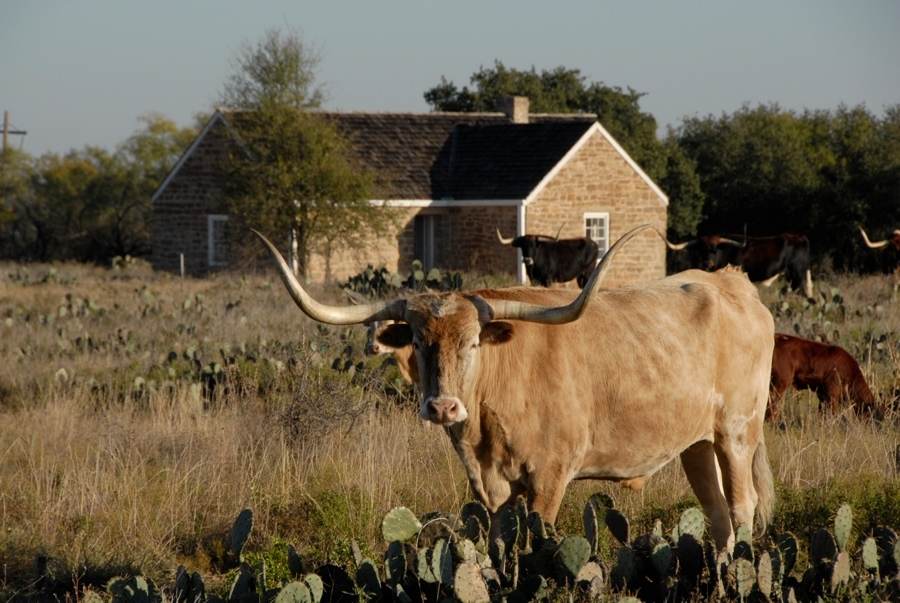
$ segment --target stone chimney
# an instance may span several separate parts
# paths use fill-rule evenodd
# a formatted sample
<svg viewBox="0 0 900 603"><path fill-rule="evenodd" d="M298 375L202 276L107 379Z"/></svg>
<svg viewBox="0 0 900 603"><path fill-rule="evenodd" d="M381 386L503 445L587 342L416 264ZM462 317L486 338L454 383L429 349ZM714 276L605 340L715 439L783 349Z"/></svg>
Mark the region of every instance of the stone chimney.
<svg viewBox="0 0 900 603"><path fill-rule="evenodd" d="M500 99L499 104L500 111L506 114L512 123L519 124L525 124L529 123L529 101L528 97L518 96L513 97L507 97Z"/></svg>

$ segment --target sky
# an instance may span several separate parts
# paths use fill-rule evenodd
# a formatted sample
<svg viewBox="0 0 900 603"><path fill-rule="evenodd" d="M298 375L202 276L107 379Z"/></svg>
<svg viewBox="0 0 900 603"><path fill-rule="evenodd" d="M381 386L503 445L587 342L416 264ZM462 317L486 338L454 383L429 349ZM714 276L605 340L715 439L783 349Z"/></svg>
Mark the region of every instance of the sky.
<svg viewBox="0 0 900 603"><path fill-rule="evenodd" d="M242 43L256 44L268 29L295 30L322 56L316 76L329 95L324 109L344 111L426 112L430 109L422 95L444 77L461 89L481 67L492 67L497 59L510 69L543 71L560 67L580 70L587 80L642 92L641 109L655 117L664 136L666 126L678 127L685 117L721 116L751 105L776 103L783 109L798 112L864 104L876 116L900 100L900 3L895 0L760 0L749 2L698 0L565 1L495 0L413 1L159 0L148 2L113 0L3 0L0 4L0 109L9 113L11 129L27 131L27 136L9 136L9 144L36 156L98 145L111 151L144 126L138 118L156 111L182 126L194 125L195 116L214 107Z"/></svg>

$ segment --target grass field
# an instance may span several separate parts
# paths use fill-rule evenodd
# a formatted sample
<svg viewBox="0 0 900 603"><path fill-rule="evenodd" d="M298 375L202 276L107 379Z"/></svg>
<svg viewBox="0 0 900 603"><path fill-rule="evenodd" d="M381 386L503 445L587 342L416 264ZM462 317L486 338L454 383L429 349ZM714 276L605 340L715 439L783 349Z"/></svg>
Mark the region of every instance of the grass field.
<svg viewBox="0 0 900 603"><path fill-rule="evenodd" d="M0 266L0 599L46 596L75 598L86 585L101 588L111 576L141 572L165 586L181 563L227 595L228 573L223 539L236 515L247 506L256 514L250 550L269 551L290 543L314 561L350 562L352 540L375 559L384 551L379 522L388 509L401 504L420 514L430 511L456 512L471 496L461 465L442 430L417 419L414 392L383 359L363 356L364 328L319 327L299 313L274 274L228 274L186 282L133 262L116 270L69 265ZM776 518L763 540L785 530L806 539L812 529L826 525L842 502L853 504L858 536L876 525L900 526L900 489L897 478L900 434L896 409L880 424L860 421L850 412L822 416L811 392L790 392L779 425L768 425L766 435L777 491ZM827 275L818 281L816 305L774 288L760 291L776 319L776 330L824 339L843 346L859 361L875 393L890 402L900 386L900 304L895 284L879 276ZM557 526L563 532L582 533L581 511L592 492L609 492L639 534L659 519L668 530L682 509L697 504L676 462L654 476L642 492L632 494L606 482L581 482L569 487ZM339 303L339 290L312 288L318 298ZM492 279L468 277L467 285L480 286Z"/></svg>

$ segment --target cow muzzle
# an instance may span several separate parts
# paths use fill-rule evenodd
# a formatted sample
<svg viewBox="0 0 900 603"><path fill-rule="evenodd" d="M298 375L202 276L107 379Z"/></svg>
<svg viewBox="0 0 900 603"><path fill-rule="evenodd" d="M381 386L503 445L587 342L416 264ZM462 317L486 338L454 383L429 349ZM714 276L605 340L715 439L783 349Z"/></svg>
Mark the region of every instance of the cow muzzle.
<svg viewBox="0 0 900 603"><path fill-rule="evenodd" d="M468 417L467 411L459 398L453 397L429 397L423 401L420 413L421 418L440 425L449 425L463 421Z"/></svg>

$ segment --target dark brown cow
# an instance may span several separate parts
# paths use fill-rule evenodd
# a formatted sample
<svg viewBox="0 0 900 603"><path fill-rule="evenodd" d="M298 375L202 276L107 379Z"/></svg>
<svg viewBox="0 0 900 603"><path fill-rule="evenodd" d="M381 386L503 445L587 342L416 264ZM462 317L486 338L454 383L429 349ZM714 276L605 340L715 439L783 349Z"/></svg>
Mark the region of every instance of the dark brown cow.
<svg viewBox="0 0 900 603"><path fill-rule="evenodd" d="M750 282L737 268L715 272L691 271L663 279L607 291L599 290L614 254L644 227L629 232L610 249L581 291L522 287L462 292L420 293L405 299L342 307L322 305L307 294L277 250L261 235L292 298L306 315L320 322L343 325L383 320L400 321L387 327L393 347L413 345L419 371L420 417L444 427L464 466L474 494L495 515L522 494L530 507L554 523L568 482L577 479L610 479L636 486L677 456L708 518L717 548L733 549L733 526L755 523L764 526L773 513L774 491L763 434L773 346L774 320Z"/></svg>
<svg viewBox="0 0 900 603"><path fill-rule="evenodd" d="M808 299L813 296L811 276L809 268L809 241L805 236L787 233L775 236L759 237L750 237L742 235L716 235L701 237L679 244L670 243L662 232L656 231L671 250L687 250L692 268L711 270L717 270L729 265L741 267L752 282L769 284L782 274L786 276L793 290L803 293Z"/></svg>
<svg viewBox="0 0 900 603"><path fill-rule="evenodd" d="M881 258L881 265L883 274L888 275L897 272L900 267L900 230L894 230L892 235L887 239L873 243L869 239L865 231L860 227L859 229L867 246L872 249L879 249L882 251Z"/></svg>
<svg viewBox="0 0 900 603"><path fill-rule="evenodd" d="M886 408L885 404L878 401L869 388L859 364L846 350L838 346L789 335L776 333L771 376L770 400L767 410L767 418L773 420L777 417L785 391L790 386L810 389L816 393L820 401L820 409L828 409L837 413L841 401L846 400L853 404L857 414L868 414L879 420L883 419Z"/></svg>

